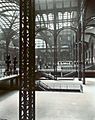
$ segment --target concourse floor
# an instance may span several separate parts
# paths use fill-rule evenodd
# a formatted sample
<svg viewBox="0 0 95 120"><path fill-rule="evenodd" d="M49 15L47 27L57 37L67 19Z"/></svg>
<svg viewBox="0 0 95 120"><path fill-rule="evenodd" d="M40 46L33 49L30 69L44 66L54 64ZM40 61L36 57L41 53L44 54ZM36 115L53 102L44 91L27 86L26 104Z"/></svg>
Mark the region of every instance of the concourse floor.
<svg viewBox="0 0 95 120"><path fill-rule="evenodd" d="M86 78L86 85L83 86L84 90L83 93L79 92L41 92L43 91L36 92L36 116L35 114L36 120L95 120L95 78ZM0 91L0 119L11 120L20 120L18 119L19 113L19 92L17 91L11 91L13 92L3 93L2 95Z"/></svg>

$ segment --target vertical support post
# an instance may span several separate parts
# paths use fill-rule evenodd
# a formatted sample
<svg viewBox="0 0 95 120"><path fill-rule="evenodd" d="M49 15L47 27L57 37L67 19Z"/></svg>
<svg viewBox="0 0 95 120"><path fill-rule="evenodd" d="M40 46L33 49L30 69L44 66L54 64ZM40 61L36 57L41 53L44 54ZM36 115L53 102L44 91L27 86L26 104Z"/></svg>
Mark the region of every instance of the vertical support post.
<svg viewBox="0 0 95 120"><path fill-rule="evenodd" d="M75 57L76 69L76 73L77 75L77 71L78 67L77 69L78 63L78 56L77 51L78 51L77 47L78 49L77 45L78 47L77 38L76 36L76 40L75 49Z"/></svg>
<svg viewBox="0 0 95 120"><path fill-rule="evenodd" d="M90 60L91 56L91 52L89 48L89 54L88 52L89 56L89 59L88 57L89 61L89 66L91 63L91 58Z"/></svg>
<svg viewBox="0 0 95 120"><path fill-rule="evenodd" d="M20 62L20 73L20 83L19 100L19 120L35 120L35 0L20 0Z"/></svg>
<svg viewBox="0 0 95 120"><path fill-rule="evenodd" d="M91 47L91 65L93 65L93 42L92 40Z"/></svg>
<svg viewBox="0 0 95 120"><path fill-rule="evenodd" d="M85 0L81 1L83 2L83 4L82 8L83 6L82 11L82 25L83 23L82 28L83 37L82 40L82 59L83 63L82 66L83 64L82 69L83 69L82 74L83 80L83 84L85 84L85 60L86 56L85 45L85 30L86 22L85 24L86 15L87 5L87 1L83 1Z"/></svg>
<svg viewBox="0 0 95 120"><path fill-rule="evenodd" d="M82 67L81 64L81 51L82 53L81 48L82 48L81 39L81 23L79 23L79 27L78 30L79 28L78 33L78 78L80 82L81 80L81 76L82 78L81 72L82 74L81 67Z"/></svg>
<svg viewBox="0 0 95 120"><path fill-rule="evenodd" d="M53 0L54 10L54 80L57 80L57 37L56 24L56 14L57 16L56 9L56 2Z"/></svg>
<svg viewBox="0 0 95 120"><path fill-rule="evenodd" d="M83 20L83 32L82 30L83 34L82 47L82 54L83 64L82 68L83 67L82 75L83 79L83 84L85 84L85 44L84 46L85 38L85 27L84 18Z"/></svg>
<svg viewBox="0 0 95 120"><path fill-rule="evenodd" d="M74 68L74 37L73 35L72 46L71 50L72 48L72 60L73 70Z"/></svg>
<svg viewBox="0 0 95 120"><path fill-rule="evenodd" d="M79 4L78 11L78 16L79 14L78 19L78 31L77 35L78 47L78 78L80 82L81 80L81 76L82 78L81 72L82 74L81 67L81 51L82 53L81 48L82 48L81 45L81 2L82 1L78 0L78 6Z"/></svg>
<svg viewBox="0 0 95 120"><path fill-rule="evenodd" d="M46 52L45 57L46 61L45 59L46 67L47 69L48 67L48 57L47 59L48 55L48 46L46 41L46 49L45 54Z"/></svg>

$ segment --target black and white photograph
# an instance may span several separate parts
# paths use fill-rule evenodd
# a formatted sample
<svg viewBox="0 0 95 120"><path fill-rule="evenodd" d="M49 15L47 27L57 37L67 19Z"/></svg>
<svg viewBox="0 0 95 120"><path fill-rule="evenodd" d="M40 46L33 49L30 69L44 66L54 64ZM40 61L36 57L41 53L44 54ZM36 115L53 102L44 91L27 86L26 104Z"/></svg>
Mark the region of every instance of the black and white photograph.
<svg viewBox="0 0 95 120"><path fill-rule="evenodd" d="M95 120L95 0L0 0L0 120Z"/></svg>

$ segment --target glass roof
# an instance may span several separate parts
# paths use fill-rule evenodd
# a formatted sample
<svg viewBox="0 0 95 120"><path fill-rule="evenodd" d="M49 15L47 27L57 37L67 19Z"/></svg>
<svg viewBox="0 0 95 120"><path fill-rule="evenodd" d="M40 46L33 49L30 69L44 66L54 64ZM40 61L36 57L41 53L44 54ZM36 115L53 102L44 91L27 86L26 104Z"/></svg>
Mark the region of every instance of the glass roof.
<svg viewBox="0 0 95 120"><path fill-rule="evenodd" d="M19 21L18 22L19 18L18 20L19 16L19 9L18 2L17 1L19 0L15 1L16 0L0 0L0 31L4 30L2 29L7 29L11 27L11 29L16 30L17 32Z"/></svg>
<svg viewBox="0 0 95 120"><path fill-rule="evenodd" d="M18 47L19 39L19 0L0 0L0 41L1 41L5 40L3 41L9 40L9 43L12 41L16 47L17 45Z"/></svg>
<svg viewBox="0 0 95 120"><path fill-rule="evenodd" d="M77 27L77 21L78 15L77 17L78 4L78 0L35 0L36 18L36 25L39 29L40 26L46 28L53 30L54 30L54 15L56 15L56 29L60 29L60 28L69 26L73 26Z"/></svg>
<svg viewBox="0 0 95 120"><path fill-rule="evenodd" d="M71 11L71 13L66 12L65 11L64 16L63 15L61 11L60 11L62 8L77 7L77 0L35 0L35 4L36 12L39 11L40 11L41 14L41 10L52 10L48 15L48 17L46 13L48 12L44 11L43 11L44 13L42 14L42 18L38 13L36 17L36 22L39 22L43 25L42 26L45 24L45 27L50 27L48 28L54 29L54 27L52 23L53 18L54 20L54 15L52 14L54 7L54 3L55 5L55 6L58 10L59 9L57 20L57 21L59 20L61 21L63 16L65 20L67 19L67 15L69 19L75 17L76 17L76 11ZM12 26L11 29L16 30L18 29L19 19L18 20L19 16L19 0L0 0L0 31L1 31L6 28L10 28L10 26ZM64 23L64 26L70 26L70 20L69 22L68 20L68 25L66 25L67 23ZM50 24L48 25L45 23L41 23L42 22L44 21L45 22L50 22ZM59 27L62 27L62 23L59 22ZM39 23L36 25L39 26ZM57 27L58 29L58 25L57 23Z"/></svg>
<svg viewBox="0 0 95 120"><path fill-rule="evenodd" d="M77 7L78 3L77 4L77 0L35 0L36 6L36 10L44 10L48 9L49 10L54 8L54 4L56 3L55 7L56 5L56 8L63 8L61 7L67 8L72 6L73 7Z"/></svg>
<svg viewBox="0 0 95 120"><path fill-rule="evenodd" d="M65 27L69 29L64 31L68 36L68 32L72 31L68 28L71 27L77 28L78 24L78 0L35 0L35 5L36 15L35 19L36 23L36 29L43 28L45 28L52 31L54 30L54 22L56 22L56 29L59 30ZM19 35L19 0L0 0L0 34L3 33L5 34L11 31L12 35L13 34L12 38L17 39ZM47 32L47 38L50 38L50 41L52 37L49 37L52 35L51 32ZM56 21L54 21L54 18L56 14ZM40 32L40 36L44 37L43 36ZM1 36L0 36L1 39L3 37ZM38 39L40 38L38 37L37 37Z"/></svg>
<svg viewBox="0 0 95 120"><path fill-rule="evenodd" d="M57 31L63 28L66 28L66 30L64 30L64 32L59 33L62 34L61 36L63 36L63 34L67 35L68 37L68 33L72 34L70 27L72 27L77 28L78 24L78 0L35 0L36 18L36 29L44 28L44 29L52 31L53 34L55 28L53 27L56 26ZM41 31L43 32L39 32L40 36L40 37L38 36L37 38L43 37L44 35L46 36L45 41L48 39L48 44L49 43L54 44L54 39L53 41L51 32L47 32L50 34L45 34L45 30ZM47 38L51 38L50 39L49 39ZM50 36L51 33L51 37Z"/></svg>

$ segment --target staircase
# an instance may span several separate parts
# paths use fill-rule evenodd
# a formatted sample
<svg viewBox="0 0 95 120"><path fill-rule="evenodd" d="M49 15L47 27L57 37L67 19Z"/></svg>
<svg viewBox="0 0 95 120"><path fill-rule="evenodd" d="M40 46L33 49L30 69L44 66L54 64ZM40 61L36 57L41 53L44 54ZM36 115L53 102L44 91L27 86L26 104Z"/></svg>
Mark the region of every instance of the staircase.
<svg viewBox="0 0 95 120"><path fill-rule="evenodd" d="M36 84L37 90L44 91L60 91L58 92L64 91L62 92L66 91L64 92L70 92L68 91L73 92L83 92L83 86L79 83L81 82L77 82L69 80L63 81L63 82L58 80L58 81L45 82L47 81L45 79L43 83L40 79L39 81L36 81Z"/></svg>
<svg viewBox="0 0 95 120"><path fill-rule="evenodd" d="M46 91L50 91L51 88L46 84L39 80L40 81L36 81L36 84L37 90Z"/></svg>

